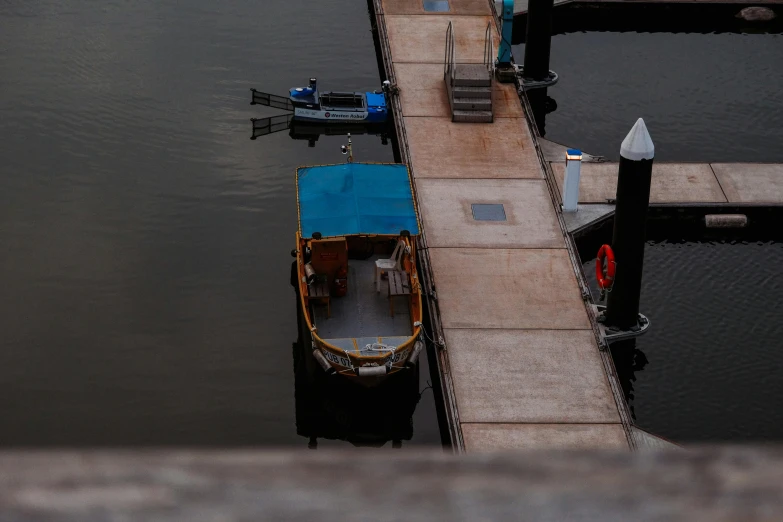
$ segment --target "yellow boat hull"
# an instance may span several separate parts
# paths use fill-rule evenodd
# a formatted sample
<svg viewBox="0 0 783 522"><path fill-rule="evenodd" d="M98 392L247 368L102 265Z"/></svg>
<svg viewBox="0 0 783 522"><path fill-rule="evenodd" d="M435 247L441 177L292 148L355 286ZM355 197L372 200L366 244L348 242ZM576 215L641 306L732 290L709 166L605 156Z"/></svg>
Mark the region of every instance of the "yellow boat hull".
<svg viewBox="0 0 783 522"><path fill-rule="evenodd" d="M310 295L312 291L309 285L305 268L305 253L311 246L312 239L303 239L297 232L296 267L295 278L304 321L303 325L309 333L314 358L325 371L338 374L368 386L374 385L399 372L404 371L415 364L424 348L421 338L422 325L422 299L415 259L415 241L409 237L402 238L372 237L371 240L379 243L393 239L404 240L408 251L401 266L411 280L410 295L406 296L410 320L410 334L405 341L389 348L384 342L384 336L375 337L382 351L376 355L369 355L357 346L353 350L335 345L319 335L318 322L314 316L313 304L321 304L323 296ZM351 318L342 317L341 320L350 322ZM340 299L340 297L330 297L330 299Z"/></svg>

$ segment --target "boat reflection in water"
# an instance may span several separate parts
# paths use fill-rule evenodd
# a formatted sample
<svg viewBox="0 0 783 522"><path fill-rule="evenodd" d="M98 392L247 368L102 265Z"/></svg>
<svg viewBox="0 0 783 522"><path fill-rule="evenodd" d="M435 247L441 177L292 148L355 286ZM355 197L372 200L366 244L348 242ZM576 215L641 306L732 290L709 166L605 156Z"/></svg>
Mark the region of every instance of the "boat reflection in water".
<svg viewBox="0 0 783 522"><path fill-rule="evenodd" d="M393 449L401 447L403 441L410 441L413 435L413 414L421 396L419 388L419 364L414 368L391 376L379 386L368 388L355 383L338 375L325 373L312 356L311 340L302 316L301 301L297 295L297 312L299 327L299 335L292 347L295 378L295 398L297 434L308 439L308 448L317 449L318 439L324 439L345 441L357 447L381 447L391 441Z"/></svg>
<svg viewBox="0 0 783 522"><path fill-rule="evenodd" d="M348 123L334 122L326 123L296 121L290 113L281 115L251 120L252 124L252 132L251 139L255 140L259 137L278 132L288 130L291 139L308 141L308 147L314 147L321 135L332 136L344 136L349 133L353 135L360 135L364 134L379 136L383 145L387 145L391 128L389 122L377 123Z"/></svg>

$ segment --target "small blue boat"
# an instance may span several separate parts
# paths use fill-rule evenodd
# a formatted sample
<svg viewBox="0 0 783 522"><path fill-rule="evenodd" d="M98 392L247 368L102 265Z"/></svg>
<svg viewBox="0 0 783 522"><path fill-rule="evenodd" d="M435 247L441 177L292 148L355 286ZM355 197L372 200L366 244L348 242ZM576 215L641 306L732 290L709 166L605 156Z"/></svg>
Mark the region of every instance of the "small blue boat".
<svg viewBox="0 0 783 522"><path fill-rule="evenodd" d="M252 89L253 97L251 103L265 105L292 111L294 120L300 121L326 123L332 122L343 123L382 123L386 121L388 116L387 98L386 93L389 87L388 82L384 82L384 86L381 90L373 92L358 92L318 91L316 78L311 78L308 87L298 87L290 89L288 98L265 93Z"/></svg>
<svg viewBox="0 0 783 522"><path fill-rule="evenodd" d="M330 91L318 92L315 78L311 78L309 86L305 87L292 88L289 93L294 109L294 119L306 121L372 122L377 123L386 121L388 112L385 92L344 92Z"/></svg>

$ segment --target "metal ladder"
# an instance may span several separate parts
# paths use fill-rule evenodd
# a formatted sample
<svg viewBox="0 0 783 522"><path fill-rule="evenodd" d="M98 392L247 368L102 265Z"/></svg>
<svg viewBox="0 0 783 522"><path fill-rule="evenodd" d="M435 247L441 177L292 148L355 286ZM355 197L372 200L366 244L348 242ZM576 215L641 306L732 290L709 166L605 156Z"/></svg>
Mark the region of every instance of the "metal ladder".
<svg viewBox="0 0 783 522"><path fill-rule="evenodd" d="M494 73L494 66L492 54L493 44L491 23L488 23L485 33L485 39L483 63L479 64L457 64L455 54L454 27L450 21L446 33L446 43L444 61L444 80L446 84L453 122L493 123L492 84Z"/></svg>

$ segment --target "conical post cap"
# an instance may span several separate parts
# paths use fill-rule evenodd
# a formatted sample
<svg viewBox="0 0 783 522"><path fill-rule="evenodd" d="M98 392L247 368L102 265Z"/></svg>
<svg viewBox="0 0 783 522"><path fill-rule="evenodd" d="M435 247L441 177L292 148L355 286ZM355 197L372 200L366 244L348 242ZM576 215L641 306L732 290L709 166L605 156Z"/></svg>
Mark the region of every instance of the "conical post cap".
<svg viewBox="0 0 783 522"><path fill-rule="evenodd" d="M622 157L633 161L650 160L654 158L654 145L644 122L642 118L639 118L621 144L621 148L620 153Z"/></svg>

